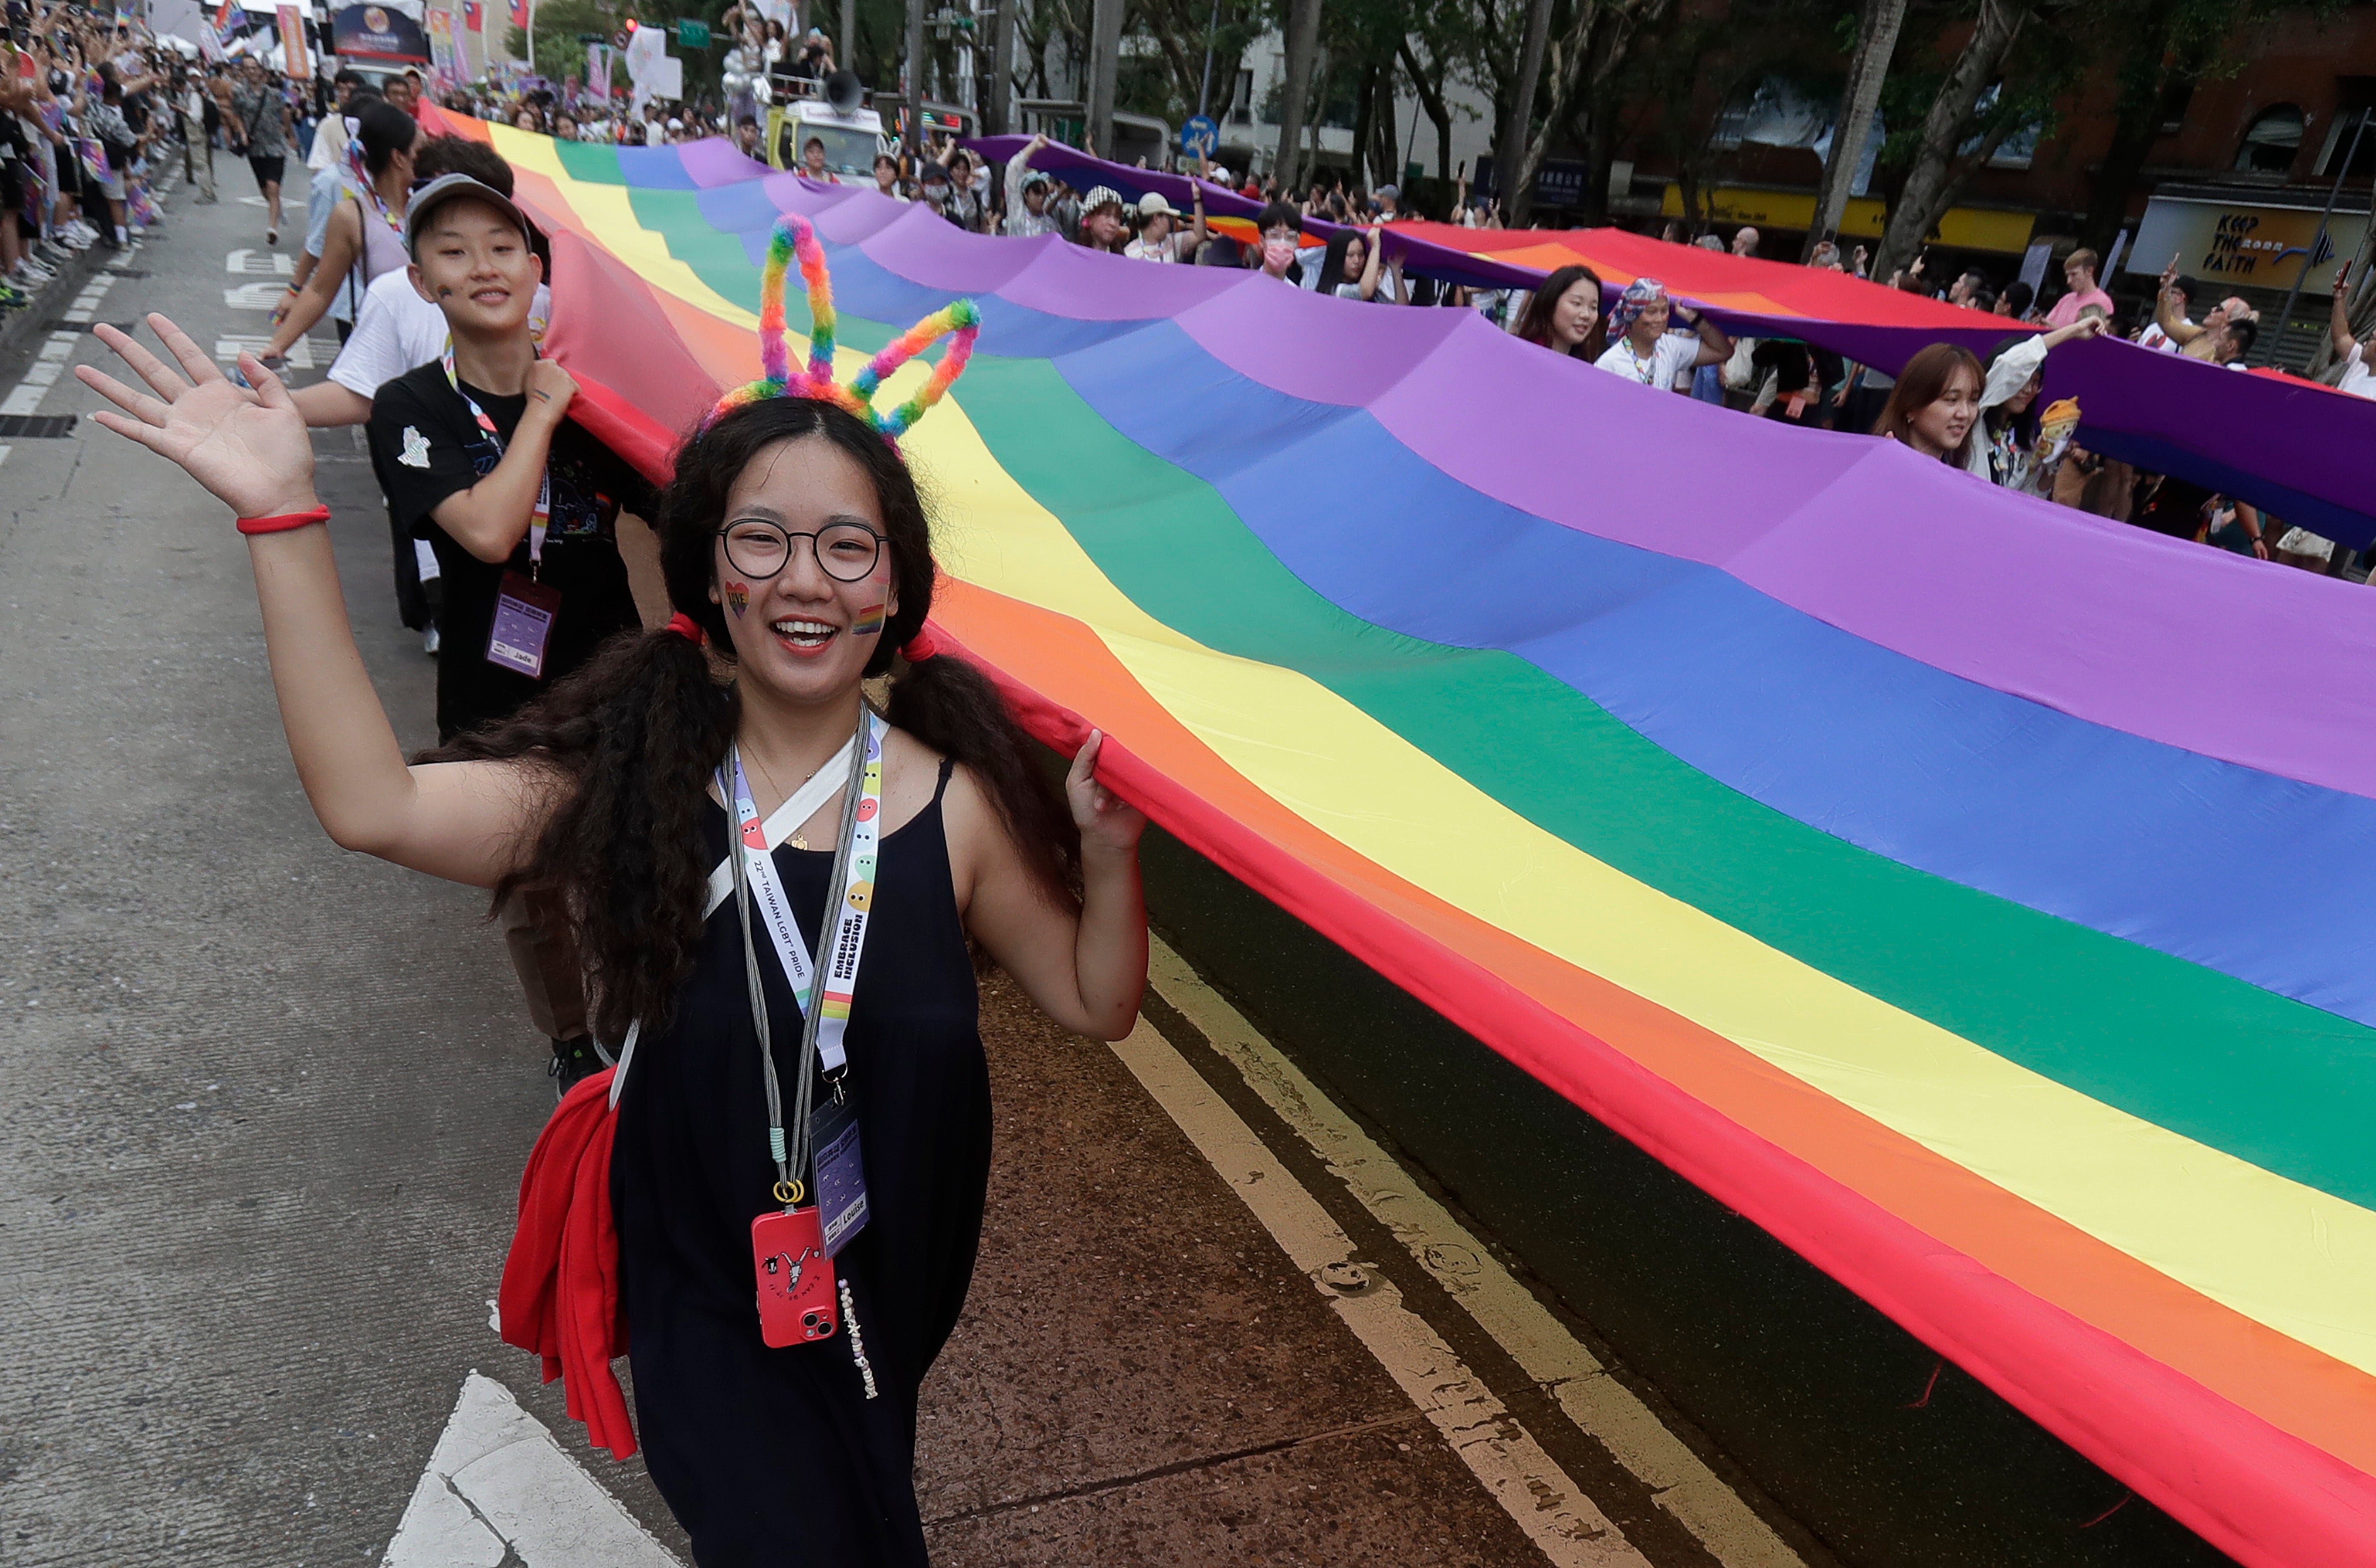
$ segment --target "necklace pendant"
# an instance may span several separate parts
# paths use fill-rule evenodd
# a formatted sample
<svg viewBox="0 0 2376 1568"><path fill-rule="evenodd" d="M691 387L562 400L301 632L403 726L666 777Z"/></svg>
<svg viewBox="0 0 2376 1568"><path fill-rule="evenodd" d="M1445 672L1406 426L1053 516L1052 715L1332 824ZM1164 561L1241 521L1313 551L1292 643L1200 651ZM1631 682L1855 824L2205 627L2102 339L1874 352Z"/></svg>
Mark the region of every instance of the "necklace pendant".
<svg viewBox="0 0 2376 1568"><path fill-rule="evenodd" d="M794 835L786 840L787 844L793 849L806 851L809 847L803 836Z"/></svg>

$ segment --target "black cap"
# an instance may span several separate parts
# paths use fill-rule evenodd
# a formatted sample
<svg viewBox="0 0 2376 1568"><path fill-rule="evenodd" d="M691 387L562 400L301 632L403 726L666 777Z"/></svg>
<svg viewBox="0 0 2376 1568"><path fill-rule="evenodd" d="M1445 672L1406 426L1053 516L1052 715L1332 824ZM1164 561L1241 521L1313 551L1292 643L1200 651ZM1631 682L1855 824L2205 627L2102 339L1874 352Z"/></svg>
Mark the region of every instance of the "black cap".
<svg viewBox="0 0 2376 1568"><path fill-rule="evenodd" d="M493 206L514 220L533 249L541 236L528 216L511 198L468 173L457 172L440 175L410 195L405 222L404 241L408 253L417 259L418 246L434 209L456 197L469 196Z"/></svg>

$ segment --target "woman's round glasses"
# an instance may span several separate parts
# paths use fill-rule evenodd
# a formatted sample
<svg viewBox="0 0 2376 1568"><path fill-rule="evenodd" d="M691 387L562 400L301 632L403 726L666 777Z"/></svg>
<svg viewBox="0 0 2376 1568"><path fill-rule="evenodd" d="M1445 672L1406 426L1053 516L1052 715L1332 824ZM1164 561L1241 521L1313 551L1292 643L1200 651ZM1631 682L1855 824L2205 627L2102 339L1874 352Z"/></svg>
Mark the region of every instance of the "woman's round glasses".
<svg viewBox="0 0 2376 1568"><path fill-rule="evenodd" d="M794 532L761 519L740 519L721 529L727 557L737 571L754 580L772 578L791 562L795 540L809 540L819 565L827 576L841 582L860 582L872 575L878 562L884 540L873 529L861 523L838 521L814 532Z"/></svg>

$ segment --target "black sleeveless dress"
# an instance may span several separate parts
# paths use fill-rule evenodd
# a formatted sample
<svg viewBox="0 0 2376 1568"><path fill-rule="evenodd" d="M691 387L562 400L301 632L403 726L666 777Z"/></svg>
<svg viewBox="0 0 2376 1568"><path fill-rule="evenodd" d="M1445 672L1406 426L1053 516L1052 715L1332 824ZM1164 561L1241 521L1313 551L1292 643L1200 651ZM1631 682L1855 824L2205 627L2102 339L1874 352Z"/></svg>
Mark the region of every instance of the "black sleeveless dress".
<svg viewBox="0 0 2376 1568"><path fill-rule="evenodd" d="M868 1401L845 1334L814 1345L769 1349L759 1337L749 1222L773 1206L762 1070L746 993L740 928L731 897L713 913L671 1030L638 1043L621 1105L611 1174L639 1434L655 1483L689 1535L699 1568L871 1568L927 1562L912 1475L919 1384L958 1320L976 1257L991 1158L991 1111L974 971L956 906L941 803L950 769L944 762L932 804L879 844L876 909L870 924L846 1039L872 1215L867 1229L838 1254L880 1396ZM799 1012L763 926L754 930L779 1075L790 1105L802 1029ZM814 955L834 854L781 848L774 861ZM705 826L707 865L725 859L727 816L712 803Z"/></svg>

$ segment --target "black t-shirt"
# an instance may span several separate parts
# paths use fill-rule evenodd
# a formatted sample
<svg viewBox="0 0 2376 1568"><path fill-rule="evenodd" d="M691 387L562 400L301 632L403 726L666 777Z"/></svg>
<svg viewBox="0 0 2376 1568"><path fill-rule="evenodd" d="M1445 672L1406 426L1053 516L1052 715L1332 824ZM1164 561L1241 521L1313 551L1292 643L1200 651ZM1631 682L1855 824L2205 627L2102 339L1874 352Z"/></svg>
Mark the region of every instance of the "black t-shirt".
<svg viewBox="0 0 2376 1568"><path fill-rule="evenodd" d="M562 596L546 644L542 679L532 680L485 658L504 573L530 574L530 551L525 536L506 565L481 562L434 521L434 509L493 469L501 456L446 378L440 363L432 361L381 386L368 428L374 467L399 528L431 542L442 576L437 717L441 739L511 713L584 663L607 638L640 624L614 531L621 507L649 517L652 489L634 469L576 422L565 419L554 434L550 455L551 512L538 582ZM463 384L508 442L525 409L526 396L496 397Z"/></svg>
<svg viewBox="0 0 2376 1568"><path fill-rule="evenodd" d="M2153 495L2135 509L2131 520L2139 526L2173 537L2192 540L2204 521L2204 507L2214 493L2206 488L2173 476L2165 477Z"/></svg>

